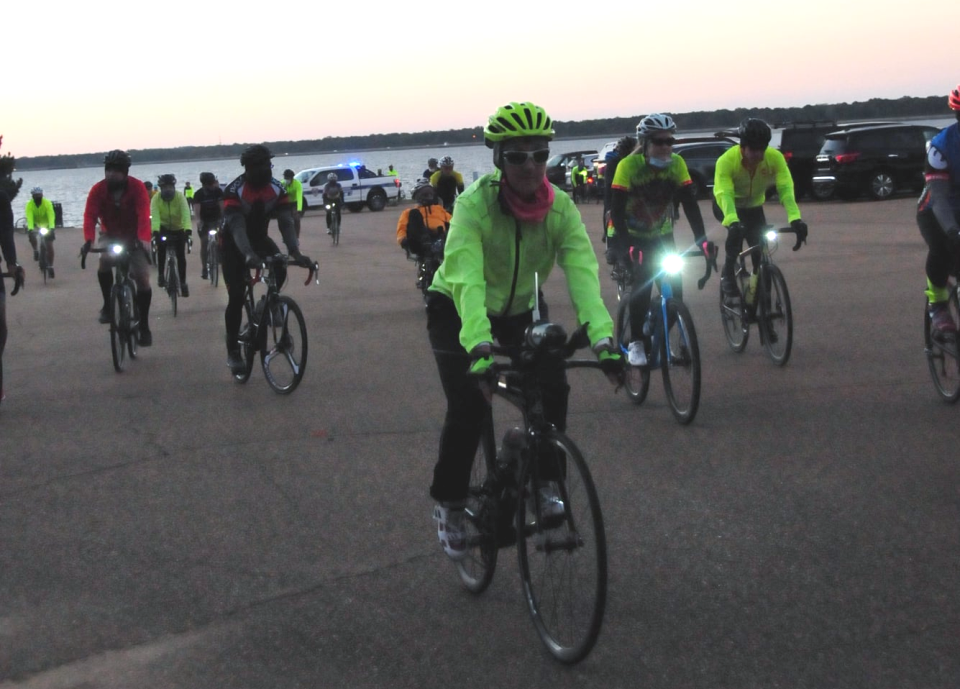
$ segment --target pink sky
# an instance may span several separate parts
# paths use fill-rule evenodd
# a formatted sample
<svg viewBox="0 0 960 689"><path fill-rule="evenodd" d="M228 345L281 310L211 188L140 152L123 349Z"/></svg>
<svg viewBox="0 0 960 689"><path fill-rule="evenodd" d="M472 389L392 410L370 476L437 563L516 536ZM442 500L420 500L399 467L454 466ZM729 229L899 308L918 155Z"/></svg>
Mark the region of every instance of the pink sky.
<svg viewBox="0 0 960 689"><path fill-rule="evenodd" d="M38 51L34 32L10 31L18 66L14 81L5 88L0 126L5 151L20 156L274 140L318 139L327 136L450 129L480 125L497 106L511 100L535 100L560 121L636 115L652 111L680 112L740 107L796 106L884 97L944 95L960 81L955 47L917 20L905 19L902 3L840 3L811 0L789 17L765 1L735 0L721 4L689 0L681 13L620 0L607 1L594 16L512 7L504 25L482 19L495 10L479 5L453 9L445 23L424 21L420 13L377 0L358 6L327 9L344 29L342 43L320 40L323 16L316 4L299 6L281 29L244 21L242 9L225 16L221 6L190 6L193 23L184 23L182 12L166 19L154 5L144 17L131 16L131 4L108 0L98 10L102 24L93 25L87 10L43 1L6 10L8 27L29 25L48 4L60 19L49 28L49 52ZM954 0L928 0L923 17L937 17L937 25L960 25L960 4ZM209 24L218 35L239 37L234 52L219 37L205 50L200 40ZM246 46L247 36L261 42L262 48ZM125 47L112 49L109 35ZM363 17L379 18L367 27Z"/></svg>

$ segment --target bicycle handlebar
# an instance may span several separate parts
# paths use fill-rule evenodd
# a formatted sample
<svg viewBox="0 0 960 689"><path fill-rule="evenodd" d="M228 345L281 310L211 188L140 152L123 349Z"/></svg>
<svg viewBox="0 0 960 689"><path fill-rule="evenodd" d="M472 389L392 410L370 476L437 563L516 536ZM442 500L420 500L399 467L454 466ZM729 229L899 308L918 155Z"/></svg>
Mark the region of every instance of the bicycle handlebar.
<svg viewBox="0 0 960 689"><path fill-rule="evenodd" d="M581 324L568 338L562 327L556 324L544 321L531 327L532 337L521 345L508 347L492 343L490 349L492 355L508 357L511 364L494 362L487 371L494 376L501 372L515 370L530 362L539 355L552 354L564 360L566 368L602 368L597 360L583 359L569 360L577 350L589 347L590 343L587 334L588 323ZM528 340L538 338L537 342L533 343ZM560 341L561 334L565 340Z"/></svg>
<svg viewBox="0 0 960 689"><path fill-rule="evenodd" d="M22 266L17 265L17 270L10 272L4 272L0 273L0 278L5 278L9 277L14 279L14 287L11 292L11 296L17 295L21 288L25 288L25 272Z"/></svg>
<svg viewBox="0 0 960 689"><path fill-rule="evenodd" d="M293 259L288 255L279 253L272 256L268 256L261 259L261 266L257 268L256 273L251 280L253 282L259 282L264 267L273 267L277 265L287 266L292 265L303 268L308 270L308 275L304 285L308 285L313 278L319 286L319 264L315 261L311 263L303 262L297 259Z"/></svg>

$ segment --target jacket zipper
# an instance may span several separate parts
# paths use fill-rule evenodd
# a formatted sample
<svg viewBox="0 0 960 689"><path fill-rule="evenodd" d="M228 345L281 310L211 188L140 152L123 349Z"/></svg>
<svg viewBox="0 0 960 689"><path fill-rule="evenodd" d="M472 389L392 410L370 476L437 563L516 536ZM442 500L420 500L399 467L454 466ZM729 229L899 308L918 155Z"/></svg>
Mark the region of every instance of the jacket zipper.
<svg viewBox="0 0 960 689"><path fill-rule="evenodd" d="M507 315L514 299L516 287L518 279L520 258L521 229L519 219L515 219L515 260L513 277L510 294L506 304L500 315L505 316Z"/></svg>

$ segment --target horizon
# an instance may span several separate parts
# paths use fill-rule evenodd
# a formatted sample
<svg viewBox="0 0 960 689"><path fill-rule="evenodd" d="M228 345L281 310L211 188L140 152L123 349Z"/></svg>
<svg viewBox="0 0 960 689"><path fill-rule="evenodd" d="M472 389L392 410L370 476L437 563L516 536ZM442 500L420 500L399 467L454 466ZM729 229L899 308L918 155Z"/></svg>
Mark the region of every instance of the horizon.
<svg viewBox="0 0 960 689"><path fill-rule="evenodd" d="M422 17L380 0L368 0L362 18L374 18L358 29L353 8L335 5L298 7L297 23L261 29L262 57L249 47L251 28L238 13L223 14L218 6L191 7L191 27L209 27L228 42L233 35L246 41L237 50L203 49L180 15L104 0L96 15L96 35L120 40L78 40L78 34L95 27L85 8L40 1L7 9L7 26L29 26L40 16L56 17L42 39L51 49L37 51L31 32L11 32L10 46L17 62L7 93L17 93L18 107L4 107L4 150L18 157L83 154L119 148L139 150L408 132L443 131L481 126L497 107L512 100L530 100L544 107L555 120L567 122L623 117L622 113L711 111L720 109L798 107L797 103L821 104L945 94L960 80L951 43L919 30L904 34L902 12L890 2L840 4L814 0L782 17L758 0L733 0L719 9L703 0L691 0L682 18L664 7L642 8L624 0L610 0L597 15L511 6L507 27L488 20L495 9L451 6L432 46L427 39L410 49L405 37L423 35ZM923 12L944 26L960 22L960 2L930 0ZM344 27L343 40L316 49L316 29L327 21ZM141 35L146 25L152 36L169 36L163 52L144 54L132 38ZM450 60L431 60L430 50L449 52ZM907 71L923 54L923 70ZM875 66L878 53L884 56L883 72ZM789 35L776 25L789 20Z"/></svg>

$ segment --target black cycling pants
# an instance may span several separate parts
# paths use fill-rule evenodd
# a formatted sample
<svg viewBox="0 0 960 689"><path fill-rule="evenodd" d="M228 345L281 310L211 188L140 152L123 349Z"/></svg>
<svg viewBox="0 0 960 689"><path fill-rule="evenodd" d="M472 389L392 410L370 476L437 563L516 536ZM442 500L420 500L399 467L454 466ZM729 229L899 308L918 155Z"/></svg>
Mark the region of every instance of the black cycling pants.
<svg viewBox="0 0 960 689"><path fill-rule="evenodd" d="M751 208L738 208L737 213L744 230L743 234L732 232L727 227L727 238L725 244L725 260L721 272L721 278L730 278L734 277L737 258L742 249L744 239L748 241L748 246L758 246L761 240L761 234L767 225L762 205ZM759 248L750 254L754 273L759 265L761 253ZM717 220L722 222L724 215L714 199L713 206L713 213Z"/></svg>
<svg viewBox="0 0 960 689"><path fill-rule="evenodd" d="M952 250L946 235L931 208L927 208L917 212L917 222L920 232L928 247L928 252L925 267L926 275L933 287L942 288L946 287L954 260Z"/></svg>
<svg viewBox="0 0 960 689"><path fill-rule="evenodd" d="M632 289L629 299L631 334L631 341L639 341L643 339L642 326L650 307L652 288L655 280L663 280L664 276L658 276L663 257L669 253L675 252L675 239L672 233L655 239L643 240L630 237L629 245L642 252L642 262L637 266ZM674 299L682 300L682 275L669 278Z"/></svg>
<svg viewBox="0 0 960 689"><path fill-rule="evenodd" d="M178 273L181 284L186 284L186 250L187 236L185 230L171 231L162 230L156 237L157 241L158 271L161 277L166 280L166 253L168 245L174 248L177 257L178 265ZM160 238L165 236L165 240Z"/></svg>
<svg viewBox="0 0 960 689"><path fill-rule="evenodd" d="M228 352L236 350L238 346L238 337L243 314L243 307L249 273L244 257L228 234L223 234L222 239L222 276L227 287L228 301L225 311L226 344ZM280 252L274 241L267 236L258 241L251 240L251 247L261 257L272 256ZM286 267L278 266L276 272L278 286L282 288L286 277Z"/></svg>
<svg viewBox="0 0 960 689"><path fill-rule="evenodd" d="M462 323L454 303L448 297L431 291L427 301L427 329L447 403L447 410L441 435L438 460L429 494L437 501L452 502L467 498L472 463L476 455L488 405L475 380L468 373L472 361L458 339ZM543 379L544 392L543 401L545 416L560 430L565 430L569 389L562 361L558 368L544 372ZM507 346L520 343L527 325L532 322L532 311L513 316L490 318L493 337L501 344ZM552 480L560 473L555 462L541 460L540 479ZM542 318L547 318L547 307L541 296L540 305Z"/></svg>

